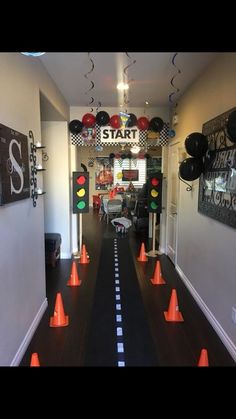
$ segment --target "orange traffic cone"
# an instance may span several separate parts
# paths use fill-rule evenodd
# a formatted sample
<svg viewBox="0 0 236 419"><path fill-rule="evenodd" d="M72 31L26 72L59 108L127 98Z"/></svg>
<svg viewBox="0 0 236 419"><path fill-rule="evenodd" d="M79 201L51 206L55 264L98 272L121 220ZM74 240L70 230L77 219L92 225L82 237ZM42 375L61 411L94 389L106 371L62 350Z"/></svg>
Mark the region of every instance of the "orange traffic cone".
<svg viewBox="0 0 236 419"><path fill-rule="evenodd" d="M38 355L37 353L33 353L31 357L31 360L30 367L39 367L40 365Z"/></svg>
<svg viewBox="0 0 236 419"><path fill-rule="evenodd" d="M82 245L82 250L80 259L79 263L84 264L85 264L89 263L88 256L87 258L87 253L85 245Z"/></svg>
<svg viewBox="0 0 236 419"><path fill-rule="evenodd" d="M76 262L74 261L73 260L72 265L71 274L69 280L67 282L67 286L80 286L82 281L79 278L77 270Z"/></svg>
<svg viewBox="0 0 236 419"><path fill-rule="evenodd" d="M150 279L153 285L159 285L164 284L166 283L163 277L162 278L161 270L160 261L157 261L156 264L154 273L154 277Z"/></svg>
<svg viewBox="0 0 236 419"><path fill-rule="evenodd" d="M50 318L50 327L63 327L68 325L69 323L69 319L67 315L65 315L64 310L63 303L61 295L61 293L57 293L56 301L55 305L54 314L55 315Z"/></svg>
<svg viewBox="0 0 236 419"><path fill-rule="evenodd" d="M175 289L172 289L172 292L168 310L168 312L164 312L165 317L166 321L171 322L183 322L184 320L182 315L180 311L179 310L178 302L177 298L177 294Z"/></svg>
<svg viewBox="0 0 236 419"><path fill-rule="evenodd" d="M147 262L148 260L147 256L146 255L145 246L143 242L142 242L141 246L140 253L139 257L137 259L138 261L143 262Z"/></svg>
<svg viewBox="0 0 236 419"><path fill-rule="evenodd" d="M201 352L198 364L199 367L209 366L208 357L208 353L206 349L202 349Z"/></svg>

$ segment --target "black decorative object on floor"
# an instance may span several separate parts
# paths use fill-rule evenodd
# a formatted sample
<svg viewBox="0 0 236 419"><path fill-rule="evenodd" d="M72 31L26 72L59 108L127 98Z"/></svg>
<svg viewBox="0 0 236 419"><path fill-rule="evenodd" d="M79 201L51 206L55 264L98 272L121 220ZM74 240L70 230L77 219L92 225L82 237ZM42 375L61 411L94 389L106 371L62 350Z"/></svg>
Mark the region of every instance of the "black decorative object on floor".
<svg viewBox="0 0 236 419"><path fill-rule="evenodd" d="M86 351L85 366L117 366L117 345L116 326L122 326L123 332L124 350L125 366L153 366L158 365L154 346L149 329L133 262L128 240L125 238L117 239L119 273L121 304L122 325L116 323L115 275L114 258L114 239L104 239L103 241L99 266L90 326Z"/></svg>

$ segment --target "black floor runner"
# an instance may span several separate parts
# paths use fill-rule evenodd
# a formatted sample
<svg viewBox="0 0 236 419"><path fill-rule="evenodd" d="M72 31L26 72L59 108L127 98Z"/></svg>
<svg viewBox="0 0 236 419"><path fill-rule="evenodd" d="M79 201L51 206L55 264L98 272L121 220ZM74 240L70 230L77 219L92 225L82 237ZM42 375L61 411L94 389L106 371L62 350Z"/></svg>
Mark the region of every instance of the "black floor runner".
<svg viewBox="0 0 236 419"><path fill-rule="evenodd" d="M132 366L153 366L158 364L153 342L150 333L137 280L135 268L133 263L128 240L127 238L120 238L115 242L114 239L104 239L101 252L100 262L99 266L89 333L86 351L86 355L85 366L119 366L118 361L123 360L119 365ZM118 346L118 342L123 342L124 353L119 353ZM122 328L122 337L117 336L117 327ZM117 256L114 255L114 242L117 243ZM117 314L122 315L122 321L117 323ZM117 304L120 304L121 311L117 311ZM120 299L116 299L116 294L120 295ZM115 257L119 260L115 262ZM118 279L119 283L115 283Z"/></svg>

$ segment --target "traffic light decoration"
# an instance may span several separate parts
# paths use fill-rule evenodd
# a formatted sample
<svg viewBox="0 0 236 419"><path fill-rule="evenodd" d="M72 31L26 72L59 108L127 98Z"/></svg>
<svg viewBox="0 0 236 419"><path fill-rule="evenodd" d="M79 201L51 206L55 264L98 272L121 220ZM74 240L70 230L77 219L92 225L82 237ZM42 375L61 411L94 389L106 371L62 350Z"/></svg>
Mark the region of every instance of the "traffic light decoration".
<svg viewBox="0 0 236 419"><path fill-rule="evenodd" d="M154 173L150 175L149 176L147 180L148 196L147 202L148 204L148 212L151 213L159 213L159 215L162 211L162 177L163 177L162 173Z"/></svg>
<svg viewBox="0 0 236 419"><path fill-rule="evenodd" d="M89 172L73 172L73 213L85 213L89 212Z"/></svg>

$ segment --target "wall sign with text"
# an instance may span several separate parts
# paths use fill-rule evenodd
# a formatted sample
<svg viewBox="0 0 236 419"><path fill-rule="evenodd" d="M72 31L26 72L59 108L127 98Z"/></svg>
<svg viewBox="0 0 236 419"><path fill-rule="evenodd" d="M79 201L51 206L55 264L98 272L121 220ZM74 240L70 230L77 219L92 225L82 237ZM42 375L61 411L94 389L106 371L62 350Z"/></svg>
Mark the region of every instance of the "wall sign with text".
<svg viewBox="0 0 236 419"><path fill-rule="evenodd" d="M236 145L229 141L225 128L227 118L234 108L209 121L203 125L202 133L208 137L208 150L205 165L205 172L200 176L198 206L198 211L206 215L230 226L236 228Z"/></svg>
<svg viewBox="0 0 236 419"><path fill-rule="evenodd" d="M105 126L100 128L101 143L126 143L124 142L131 143L138 143L139 141L140 130L136 127L131 128L127 128L115 129L109 126Z"/></svg>
<svg viewBox="0 0 236 419"><path fill-rule="evenodd" d="M1 205L31 197L30 196L29 168L28 151L28 137L0 123L0 205Z"/></svg>

